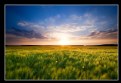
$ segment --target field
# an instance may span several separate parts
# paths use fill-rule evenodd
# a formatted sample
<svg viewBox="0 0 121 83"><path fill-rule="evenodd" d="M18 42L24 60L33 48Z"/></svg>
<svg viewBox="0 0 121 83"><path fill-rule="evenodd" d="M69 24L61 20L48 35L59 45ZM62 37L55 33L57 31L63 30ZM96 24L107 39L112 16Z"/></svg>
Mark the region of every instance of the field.
<svg viewBox="0 0 121 83"><path fill-rule="evenodd" d="M116 46L6 46L5 55L5 79L7 80L11 80L15 79L17 80L24 79L29 80L27 79L38 80L117 80L118 78L118 47Z"/></svg>

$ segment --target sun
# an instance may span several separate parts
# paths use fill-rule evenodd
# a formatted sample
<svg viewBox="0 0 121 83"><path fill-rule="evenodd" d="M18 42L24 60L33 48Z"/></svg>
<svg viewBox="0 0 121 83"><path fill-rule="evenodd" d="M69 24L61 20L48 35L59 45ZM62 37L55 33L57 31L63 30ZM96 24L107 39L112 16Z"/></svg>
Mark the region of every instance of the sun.
<svg viewBox="0 0 121 83"><path fill-rule="evenodd" d="M69 39L65 37L61 38L60 37L59 44L62 45L69 45Z"/></svg>
<svg viewBox="0 0 121 83"><path fill-rule="evenodd" d="M55 34L54 34L58 42L58 45L63 45L61 46L66 45L70 45L71 43L70 39L71 41L71 35L66 33L57 33Z"/></svg>

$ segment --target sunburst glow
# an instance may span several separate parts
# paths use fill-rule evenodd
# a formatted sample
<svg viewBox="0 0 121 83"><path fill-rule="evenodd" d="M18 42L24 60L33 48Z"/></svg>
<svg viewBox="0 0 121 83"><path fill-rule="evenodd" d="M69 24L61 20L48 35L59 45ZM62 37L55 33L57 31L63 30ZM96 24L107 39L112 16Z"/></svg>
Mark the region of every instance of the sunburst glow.
<svg viewBox="0 0 121 83"><path fill-rule="evenodd" d="M60 38L59 43L61 45L69 45L70 43L68 38L64 37L62 38Z"/></svg>

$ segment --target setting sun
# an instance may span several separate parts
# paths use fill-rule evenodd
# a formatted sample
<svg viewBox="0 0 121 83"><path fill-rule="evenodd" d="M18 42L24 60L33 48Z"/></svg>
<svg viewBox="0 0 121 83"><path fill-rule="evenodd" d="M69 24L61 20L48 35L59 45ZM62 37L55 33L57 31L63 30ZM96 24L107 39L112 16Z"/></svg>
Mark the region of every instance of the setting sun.
<svg viewBox="0 0 121 83"><path fill-rule="evenodd" d="M61 38L59 42L60 45L69 45L69 39L65 37L63 38Z"/></svg>

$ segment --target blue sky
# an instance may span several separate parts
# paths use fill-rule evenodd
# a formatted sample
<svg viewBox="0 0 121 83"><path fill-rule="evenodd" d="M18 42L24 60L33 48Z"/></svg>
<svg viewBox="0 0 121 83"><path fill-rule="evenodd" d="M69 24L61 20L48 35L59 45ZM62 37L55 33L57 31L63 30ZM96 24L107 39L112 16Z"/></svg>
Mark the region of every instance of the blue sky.
<svg viewBox="0 0 121 83"><path fill-rule="evenodd" d="M6 44L8 44L13 45L13 44L17 45L30 44L35 45L33 44L42 45L50 45L59 44L60 41L65 42L63 41L67 42L68 40L68 44L75 44L79 45L84 44L108 44L117 43L117 30L118 32L117 12L118 10L116 5L101 6L91 5L74 5L38 5L40 6L36 5L32 6L33 5L26 6L22 6L8 5L5 7L6 15Z"/></svg>

